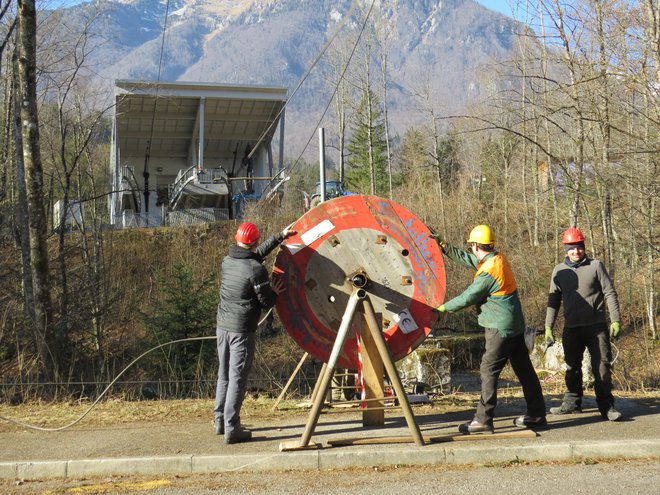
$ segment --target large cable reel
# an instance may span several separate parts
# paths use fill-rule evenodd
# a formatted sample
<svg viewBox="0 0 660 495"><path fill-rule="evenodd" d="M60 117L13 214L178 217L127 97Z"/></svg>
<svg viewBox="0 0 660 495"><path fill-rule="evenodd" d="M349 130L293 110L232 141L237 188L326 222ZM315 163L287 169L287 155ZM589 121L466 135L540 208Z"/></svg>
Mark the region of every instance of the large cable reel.
<svg viewBox="0 0 660 495"><path fill-rule="evenodd" d="M276 306L282 324L294 340L313 357L327 363L350 296L357 287L365 291L376 313L382 315L382 331L394 361L403 358L421 344L431 331L437 318L434 309L445 301L445 271L441 251L427 227L408 210L387 199L363 195L351 195L326 201L306 213L291 227L298 233L285 241L276 258L274 272L283 282L286 290L278 296ZM337 366L345 368L358 369L357 322L353 320L352 328L339 356Z"/></svg>

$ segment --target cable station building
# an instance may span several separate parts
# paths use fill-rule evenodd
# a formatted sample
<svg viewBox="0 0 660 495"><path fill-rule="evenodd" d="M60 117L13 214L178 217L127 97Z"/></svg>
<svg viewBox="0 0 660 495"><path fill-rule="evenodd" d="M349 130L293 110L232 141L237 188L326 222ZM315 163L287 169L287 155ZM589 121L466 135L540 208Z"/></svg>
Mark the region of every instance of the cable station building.
<svg viewBox="0 0 660 495"><path fill-rule="evenodd" d="M117 228L140 227L200 223L240 217L246 202L258 200L277 191L286 179L283 175L284 117L287 89L282 87L250 86L181 82L153 82L117 80L115 84L115 97L110 158L111 181L109 199L110 222ZM278 148L276 162L272 147L277 132Z"/></svg>

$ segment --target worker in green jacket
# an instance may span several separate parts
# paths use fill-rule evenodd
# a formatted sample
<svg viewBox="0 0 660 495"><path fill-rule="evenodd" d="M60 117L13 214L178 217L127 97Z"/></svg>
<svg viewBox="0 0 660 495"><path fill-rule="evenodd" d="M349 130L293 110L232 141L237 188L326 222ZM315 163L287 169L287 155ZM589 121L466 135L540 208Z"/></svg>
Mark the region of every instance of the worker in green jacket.
<svg viewBox="0 0 660 495"><path fill-rule="evenodd" d="M477 433L493 433L493 421L497 399L497 387L499 375L508 361L521 384L527 405L527 413L515 419L513 425L525 428L541 428L547 426L545 404L540 383L530 359L524 337L525 322L514 276L507 258L494 249L495 237L488 225L478 225L471 232L467 241L470 246L470 252L461 250L443 241L438 241L443 253L458 264L476 271L473 282L464 292L437 308L440 313L455 312L472 305L477 307L479 325L485 328L485 351L481 363L481 398L473 420L459 426L459 431L464 434Z"/></svg>

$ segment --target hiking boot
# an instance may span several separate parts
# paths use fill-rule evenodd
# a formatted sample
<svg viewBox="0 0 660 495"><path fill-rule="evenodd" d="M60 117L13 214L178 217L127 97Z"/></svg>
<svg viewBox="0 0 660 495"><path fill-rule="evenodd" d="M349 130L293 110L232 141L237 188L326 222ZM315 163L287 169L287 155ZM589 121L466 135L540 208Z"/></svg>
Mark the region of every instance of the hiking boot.
<svg viewBox="0 0 660 495"><path fill-rule="evenodd" d="M610 421L618 421L622 419L623 417L622 413L617 410L613 407L610 407L605 413L601 413L601 416L605 419L609 420Z"/></svg>
<svg viewBox="0 0 660 495"><path fill-rule="evenodd" d="M463 434L482 433L487 433L491 434L494 432L494 428L492 422L481 423L476 420L459 425L458 431Z"/></svg>
<svg viewBox="0 0 660 495"><path fill-rule="evenodd" d="M224 439L224 444L232 444L244 442L249 441L252 437L252 432L241 427L235 429L230 433L226 433Z"/></svg>
<svg viewBox="0 0 660 495"><path fill-rule="evenodd" d="M216 418L213 422L214 430L216 435L224 435L224 422L222 418Z"/></svg>
<svg viewBox="0 0 660 495"><path fill-rule="evenodd" d="M551 407L549 410L550 414L557 415L580 413L582 412L581 406L571 406L564 404L560 405L562 406L556 407Z"/></svg>
<svg viewBox="0 0 660 495"><path fill-rule="evenodd" d="M513 423L516 427L533 429L538 428L547 428L547 421L545 417L533 417L528 415L524 415L514 419Z"/></svg>

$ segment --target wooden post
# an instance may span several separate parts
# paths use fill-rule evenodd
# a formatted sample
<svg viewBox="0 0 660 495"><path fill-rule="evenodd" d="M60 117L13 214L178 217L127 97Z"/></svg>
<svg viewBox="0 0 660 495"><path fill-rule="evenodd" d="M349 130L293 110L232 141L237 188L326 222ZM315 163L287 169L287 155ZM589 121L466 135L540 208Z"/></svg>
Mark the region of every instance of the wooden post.
<svg viewBox="0 0 660 495"><path fill-rule="evenodd" d="M363 301L365 320L383 361L384 365L403 411L407 423L416 444L419 446L424 446L424 440L417 424L401 381L382 333L382 327L378 325L373 306L369 298L367 296Z"/></svg>
<svg viewBox="0 0 660 495"><path fill-rule="evenodd" d="M302 436L300 441L284 442L280 443L280 451L300 450L310 447L310 441L317 424L324 398L329 386L340 354L342 350L358 304L362 299L364 308L364 318L368 331L364 331L364 323L362 327L361 334L365 335L369 333L372 341L367 345L369 351L362 354L369 354L371 368L379 361L386 370L402 409L414 442L419 446L424 446L424 439L416 422L405 391L382 333L382 327L379 323L372 304L364 290L356 287L350 297L328 361L326 370L319 379L320 383ZM379 376L382 384L383 372L381 368ZM371 353L372 343L376 350L375 354ZM370 371L370 375L375 376L376 372ZM383 397L384 393L382 391L379 396ZM377 411L369 411L373 413Z"/></svg>
<svg viewBox="0 0 660 495"><path fill-rule="evenodd" d="M332 378L333 373L347 337L358 303L365 295L364 290L355 288L349 299L340 327L327 364L327 368L320 380L320 385L309 415L307 424L300 441L300 446L305 447L309 444L312 434L315 429L323 402Z"/></svg>
<svg viewBox="0 0 660 495"><path fill-rule="evenodd" d="M366 399L380 398L384 396L384 364L374 340L369 330L363 317L360 317L360 350L362 362L362 377ZM363 427L376 426L383 426L385 422L384 400L376 401L369 400L365 403L362 415ZM376 320L382 322L382 315L376 314Z"/></svg>
<svg viewBox="0 0 660 495"><path fill-rule="evenodd" d="M288 390L294 379L296 375L297 375L306 359L307 359L309 355L306 351L301 358L298 364L285 385L282 390L280 394L272 407L272 411L275 411Z"/></svg>
<svg viewBox="0 0 660 495"><path fill-rule="evenodd" d="M323 363L313 390L311 395L310 400L313 403L316 399L320 386L323 380L323 376L325 375L327 368L327 363Z"/></svg>

